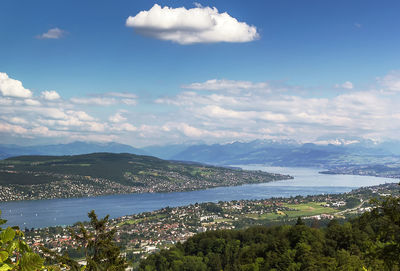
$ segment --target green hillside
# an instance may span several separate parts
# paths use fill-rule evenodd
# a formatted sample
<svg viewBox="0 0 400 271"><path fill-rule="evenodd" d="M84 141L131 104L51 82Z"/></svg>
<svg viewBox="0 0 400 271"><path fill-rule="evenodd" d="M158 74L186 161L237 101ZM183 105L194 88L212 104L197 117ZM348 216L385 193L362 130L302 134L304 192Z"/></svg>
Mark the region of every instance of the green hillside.
<svg viewBox="0 0 400 271"><path fill-rule="evenodd" d="M157 158L148 156L141 156L129 154L97 153L72 156L21 156L6 159L0 162L0 168L14 170L23 173L27 175L31 175L32 178L23 178L14 181L18 184L34 184L53 181L63 177L56 175L78 175L109 179L119 183L132 184L124 175L130 172L135 172L142 175L155 170L167 170L169 162L161 160ZM34 178L35 174L44 174L49 173L59 178L38 180L37 178ZM9 179L0 177L0 183L6 184L10 184ZM27 174L29 171L34 174Z"/></svg>
<svg viewBox="0 0 400 271"><path fill-rule="evenodd" d="M86 155L64 156L22 156L10 158L0 161L0 185L10 186L14 189L24 191L23 195L31 194L37 191L38 195L45 193L41 198L56 198L48 191L57 190L57 194L61 193L62 197L81 196L83 189L89 195L139 192L165 192L201 189L220 186L240 185L247 183L259 183L291 178L287 176L267 173L259 171L247 171L236 169L162 160L154 157L129 154L95 153ZM75 189L78 194L73 196L68 189ZM63 190L62 185L66 186Z"/></svg>

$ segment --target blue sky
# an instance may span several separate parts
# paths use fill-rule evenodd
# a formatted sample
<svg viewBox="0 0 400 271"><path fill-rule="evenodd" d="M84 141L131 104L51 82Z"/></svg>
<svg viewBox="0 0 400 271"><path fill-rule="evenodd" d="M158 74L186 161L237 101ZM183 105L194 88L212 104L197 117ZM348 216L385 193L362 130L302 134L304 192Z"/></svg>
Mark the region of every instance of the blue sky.
<svg viewBox="0 0 400 271"><path fill-rule="evenodd" d="M400 88L400 34L400 3L395 1L199 1L195 3L191 1L26 1L3 0L0 10L0 83L0 127L1 143L31 144L65 142L77 140L100 141L116 141L138 146L157 144L202 141L209 143L241 140L290 138L306 142L323 142L344 137L361 137L381 140L396 137L399 131L400 112L397 106Z"/></svg>

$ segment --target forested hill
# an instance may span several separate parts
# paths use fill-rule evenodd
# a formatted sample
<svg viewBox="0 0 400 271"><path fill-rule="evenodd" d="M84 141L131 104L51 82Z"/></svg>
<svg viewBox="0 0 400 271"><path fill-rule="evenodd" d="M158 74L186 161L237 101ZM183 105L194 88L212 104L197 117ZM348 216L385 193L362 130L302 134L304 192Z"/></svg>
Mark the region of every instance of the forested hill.
<svg viewBox="0 0 400 271"><path fill-rule="evenodd" d="M140 270L223 270L227 271L240 270L329 270L361 270L400 270L400 198L392 197L379 203L379 206L369 213L365 213L360 217L342 225L333 219L327 228L306 227L299 218L296 226L288 226L270 227L260 226L242 230L234 230L214 231L198 234L181 244L179 243L170 249L151 255L141 262Z"/></svg>
<svg viewBox="0 0 400 271"><path fill-rule="evenodd" d="M119 153L129 153L143 155L149 154L144 151L140 149L124 144L113 142L104 143L88 142L84 142L76 141L70 143L64 144L42 145L25 146L11 145L0 144L0 159L4 159L10 157L25 155L50 155L54 156L67 155L78 155L83 154L100 152Z"/></svg>
<svg viewBox="0 0 400 271"><path fill-rule="evenodd" d="M267 173L259 171L247 171L236 169L162 160L154 157L137 155L124 153L120 154L108 153L95 153L86 155L64 156L22 156L5 159L0 161L0 186L7 188L0 191L0 201L9 200L66 197L74 197L107 194L142 192L165 192L201 189L220 186L240 185L247 183L259 183L291 178L288 176Z"/></svg>

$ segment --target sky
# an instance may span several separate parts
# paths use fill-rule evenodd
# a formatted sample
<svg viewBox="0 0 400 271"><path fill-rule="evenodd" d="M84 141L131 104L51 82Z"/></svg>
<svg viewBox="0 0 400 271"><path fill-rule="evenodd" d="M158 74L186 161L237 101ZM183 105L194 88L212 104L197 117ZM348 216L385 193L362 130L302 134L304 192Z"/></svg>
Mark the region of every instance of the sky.
<svg viewBox="0 0 400 271"><path fill-rule="evenodd" d="M383 0L291 1L242 1L236 0L194 1L104 0L68 0L2 0L0 8L0 144L16 144L23 145L68 143L73 141L118 142L140 147L151 145L203 143L224 143L237 141L294 139L301 142L332 143L339 139L352 141L355 137L380 141L398 138L400 128L400 2Z"/></svg>

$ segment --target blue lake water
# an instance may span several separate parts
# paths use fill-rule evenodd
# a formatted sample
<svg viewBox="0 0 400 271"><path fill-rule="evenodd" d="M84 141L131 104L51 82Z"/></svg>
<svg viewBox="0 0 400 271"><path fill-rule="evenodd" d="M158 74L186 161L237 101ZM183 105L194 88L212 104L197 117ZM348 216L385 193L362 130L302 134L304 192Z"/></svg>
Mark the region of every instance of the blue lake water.
<svg viewBox="0 0 400 271"><path fill-rule="evenodd" d="M0 203L1 217L8 220L7 225L17 225L23 228L38 228L59 225L70 225L78 221L87 220L87 213L93 208L100 217L109 214L111 218L159 209L168 206L172 207L204 202L213 202L246 199L259 199L275 197L287 197L299 195L310 195L334 193L345 193L362 186L367 186L397 182L393 179L364 176L340 175L326 175L317 173L321 169L299 168L269 167L257 165L246 165L241 167L245 169L260 170L277 173L291 174L296 179L260 184L246 185L231 187L222 187L204 190L185 192L163 193L128 194L81 198L45 200L6 202Z"/></svg>

